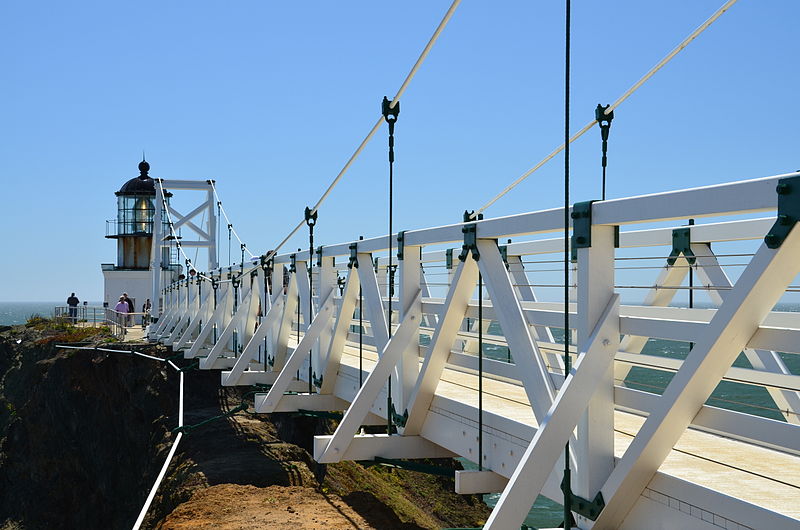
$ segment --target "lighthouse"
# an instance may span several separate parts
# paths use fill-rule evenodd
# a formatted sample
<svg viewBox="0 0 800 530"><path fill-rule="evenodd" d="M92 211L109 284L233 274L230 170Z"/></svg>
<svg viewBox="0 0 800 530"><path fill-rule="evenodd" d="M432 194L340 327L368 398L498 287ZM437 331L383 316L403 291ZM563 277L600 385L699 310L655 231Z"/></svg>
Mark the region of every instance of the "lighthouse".
<svg viewBox="0 0 800 530"><path fill-rule="evenodd" d="M154 179L149 176L150 165L145 159L138 164L139 175L125 182L115 194L117 198L117 212L116 219L106 221L106 238L116 240L117 244L116 263L103 263L101 267L104 277L104 303L112 308L122 293L127 293L134 303L137 312L151 295L153 282L151 264L151 253L157 248L161 255L155 262L160 269L163 284L169 284L178 277L181 271L181 266L171 262L169 246L153 245L153 233L168 233L166 226L166 216L155 204L162 198L156 196L156 187ZM164 191L164 200L168 204L172 194Z"/></svg>

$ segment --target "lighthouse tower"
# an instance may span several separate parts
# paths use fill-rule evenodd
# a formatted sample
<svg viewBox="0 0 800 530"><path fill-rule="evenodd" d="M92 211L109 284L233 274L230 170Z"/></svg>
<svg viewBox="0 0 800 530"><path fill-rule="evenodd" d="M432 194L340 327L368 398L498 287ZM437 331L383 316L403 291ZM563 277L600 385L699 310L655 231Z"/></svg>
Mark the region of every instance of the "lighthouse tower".
<svg viewBox="0 0 800 530"><path fill-rule="evenodd" d="M149 175L150 164L143 159L138 166L140 174L124 183L115 194L117 198L117 218L106 222L106 238L117 240L117 258L114 264L105 263L101 265L104 278L104 302L112 308L125 291L134 302L136 310L139 311L146 299L151 298L153 281L151 267L154 227L157 232L165 233L166 218L156 219L156 188L154 180ZM169 248L158 245L161 255L159 262L163 284L169 283L179 276L181 265L171 263ZM165 192L165 199L168 203L171 196L170 192ZM162 227L155 227L153 223L161 223ZM162 214L159 207L160 217L167 217Z"/></svg>

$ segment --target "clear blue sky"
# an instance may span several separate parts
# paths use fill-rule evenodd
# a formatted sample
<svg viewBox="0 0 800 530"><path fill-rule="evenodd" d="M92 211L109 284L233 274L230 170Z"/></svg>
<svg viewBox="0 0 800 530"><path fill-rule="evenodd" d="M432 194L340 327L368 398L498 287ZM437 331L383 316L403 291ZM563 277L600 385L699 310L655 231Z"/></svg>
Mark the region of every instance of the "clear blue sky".
<svg viewBox="0 0 800 530"><path fill-rule="evenodd" d="M2 2L0 13L1 178L3 190L0 300L59 300L75 290L82 299L99 300L103 291L99 263L115 261L115 243L104 238L104 220L115 217L115 192L135 171L143 148L156 177L216 180L225 206L246 243L257 253L272 247L301 218L304 207L315 202L378 117L381 97L395 92L447 8L450 1L361 2L41 2ZM397 132L395 228L408 229L460 221L464 208L475 209L558 145L563 135L563 2L480 2L465 0L404 97ZM800 41L796 37L800 6L795 0L742 0L617 111L609 147L610 198L769 175L800 169L797 91L800 84ZM573 129L591 120L596 103L610 103L722 4L722 0L679 0L667 2L573 1ZM374 140L320 212L317 240L324 245L384 233L387 165L385 128ZM563 162L559 157L486 213L493 217L560 205ZM599 134L595 129L573 147L573 199L599 198ZM307 245L305 232L288 248Z"/></svg>

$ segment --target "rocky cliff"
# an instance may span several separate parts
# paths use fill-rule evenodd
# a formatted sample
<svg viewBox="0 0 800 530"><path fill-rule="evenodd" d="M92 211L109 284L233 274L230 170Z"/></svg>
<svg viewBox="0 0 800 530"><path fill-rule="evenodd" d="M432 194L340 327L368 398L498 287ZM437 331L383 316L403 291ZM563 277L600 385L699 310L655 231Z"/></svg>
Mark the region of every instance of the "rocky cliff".
<svg viewBox="0 0 800 530"><path fill-rule="evenodd" d="M174 439L171 429L177 424L178 374L166 364L127 354L55 348L70 340L109 341L105 335L51 327L41 322L35 325L0 328L0 528L131 528ZM272 418L243 411L187 432L149 512L144 528L440 528L444 526L477 526L489 512L479 497L454 495L452 479L413 472L347 463L319 467L307 451L314 433L330 432L331 421L275 414ZM192 371L185 373L185 421L189 426L230 410L242 402L245 390L219 388L219 373ZM137 345L136 349L164 357L167 353L159 346ZM437 465L458 466L448 459Z"/></svg>

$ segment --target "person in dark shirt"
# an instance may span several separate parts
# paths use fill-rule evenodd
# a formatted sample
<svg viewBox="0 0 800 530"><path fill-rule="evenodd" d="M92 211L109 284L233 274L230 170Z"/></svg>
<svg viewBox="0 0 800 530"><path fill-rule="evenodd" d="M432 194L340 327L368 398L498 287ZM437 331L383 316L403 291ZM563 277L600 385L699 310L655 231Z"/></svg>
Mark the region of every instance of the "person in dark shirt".
<svg viewBox="0 0 800 530"><path fill-rule="evenodd" d="M127 324L125 324L129 326L133 325L133 316L130 315L136 312L135 311L134 303L129 297L127 293L123 293L124 299L128 306L128 311L129 315L127 318Z"/></svg>
<svg viewBox="0 0 800 530"><path fill-rule="evenodd" d="M74 324L77 322L77 318L78 306L80 302L74 292L67 298L67 302L70 322Z"/></svg>

